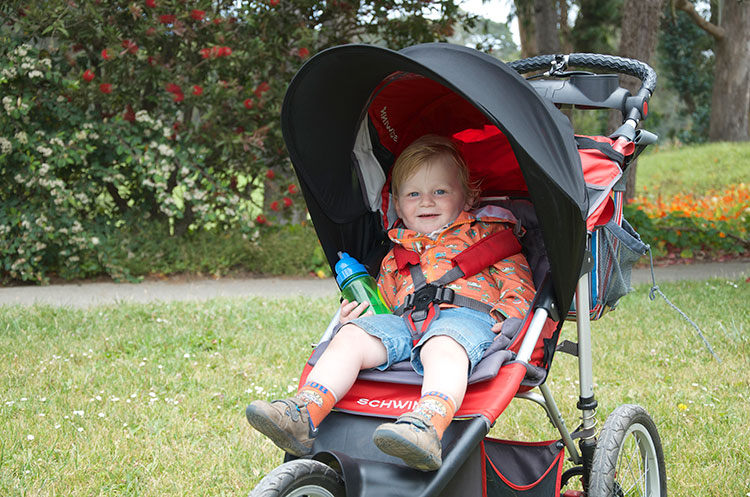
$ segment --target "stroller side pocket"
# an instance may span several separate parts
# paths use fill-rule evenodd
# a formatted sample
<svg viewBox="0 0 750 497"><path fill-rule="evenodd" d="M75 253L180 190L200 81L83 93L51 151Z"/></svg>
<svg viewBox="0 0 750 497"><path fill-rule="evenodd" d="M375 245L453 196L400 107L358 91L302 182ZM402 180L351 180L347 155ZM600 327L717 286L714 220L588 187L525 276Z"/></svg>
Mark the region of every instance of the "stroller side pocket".
<svg viewBox="0 0 750 497"><path fill-rule="evenodd" d="M642 242L639 235L623 217L619 223L612 219L604 225L597 228L590 236L589 247L594 259L594 265L589 277L591 291L590 296L590 319L594 320L598 319L610 309L614 309L621 298L633 290L631 286L631 276L632 268L636 261L648 251L648 245ZM574 301L568 314L568 319L575 320L576 312Z"/></svg>
<svg viewBox="0 0 750 497"><path fill-rule="evenodd" d="M598 277L601 282L599 287L600 291L597 297L596 306L614 309L620 299L632 290L630 283L632 267L638 259L646 253L648 246L640 240L640 237L624 218L621 225L611 221L602 227L599 231L600 240L597 252L598 264Z"/></svg>
<svg viewBox="0 0 750 497"><path fill-rule="evenodd" d="M564 457L564 451L561 444L557 441L533 443L528 443L498 440L486 438L484 444L486 475L486 497L537 497L559 495Z"/></svg>

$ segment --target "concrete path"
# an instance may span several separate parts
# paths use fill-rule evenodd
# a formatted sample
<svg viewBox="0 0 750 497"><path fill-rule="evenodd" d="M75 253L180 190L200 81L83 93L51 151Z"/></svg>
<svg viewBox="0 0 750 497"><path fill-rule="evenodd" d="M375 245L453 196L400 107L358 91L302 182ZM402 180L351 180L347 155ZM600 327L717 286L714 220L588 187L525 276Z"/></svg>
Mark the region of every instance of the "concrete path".
<svg viewBox="0 0 750 497"><path fill-rule="evenodd" d="M90 283L0 288L0 305L30 305L39 303L57 306L82 307L130 302L205 300L218 297L239 297L254 296L276 298L301 296L316 297L335 297L338 293L337 285L332 278L320 279L267 278L249 279L226 278L218 280L209 279L190 281L148 281L137 284L100 282ZM750 261L735 261L729 262L665 266L655 268L656 283L680 280L699 280L717 277L730 278L750 277ZM632 282L634 286L651 283L650 268L633 270Z"/></svg>

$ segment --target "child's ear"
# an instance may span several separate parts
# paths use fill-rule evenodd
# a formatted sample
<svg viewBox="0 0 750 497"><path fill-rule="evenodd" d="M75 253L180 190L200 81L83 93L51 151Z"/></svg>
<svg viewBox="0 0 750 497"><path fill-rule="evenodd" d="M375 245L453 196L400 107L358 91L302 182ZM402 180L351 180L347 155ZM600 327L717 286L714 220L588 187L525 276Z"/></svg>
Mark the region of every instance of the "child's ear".
<svg viewBox="0 0 750 497"><path fill-rule="evenodd" d="M470 192L467 196L467 198L464 207L464 211L468 212L472 210L475 206L477 202L478 198L478 194L475 192Z"/></svg>

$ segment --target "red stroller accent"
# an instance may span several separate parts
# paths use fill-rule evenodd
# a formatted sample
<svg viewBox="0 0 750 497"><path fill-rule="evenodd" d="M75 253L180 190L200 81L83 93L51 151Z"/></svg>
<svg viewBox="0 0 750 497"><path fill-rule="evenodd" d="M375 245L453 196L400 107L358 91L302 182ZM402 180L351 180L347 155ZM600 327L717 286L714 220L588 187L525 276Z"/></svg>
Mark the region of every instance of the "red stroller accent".
<svg viewBox="0 0 750 497"><path fill-rule="evenodd" d="M256 486L251 496L451 496L666 495L666 479L662 449L656 426L642 406L624 405L614 410L599 433L596 429L589 319L597 319L629 290L629 267L647 248L623 218L620 186L623 168L657 137L636 127L645 114L657 77L649 66L633 60L601 55L540 56L507 64L469 48L446 44L424 44L397 51L366 45L348 45L325 50L306 62L290 84L282 108L282 130L316 231L332 269L341 250L349 253L375 272L390 246L385 232L394 220L389 197L389 171L399 153L413 140L428 133L452 137L459 145L474 179L481 180L483 202L509 209L526 229L522 249L532 267L537 293L528 316L504 327L473 373L462 406L443 437L443 466L433 473L420 472L379 451L371 441L373 430L386 418L409 411L420 396L421 378L407 366L396 364L389 372L363 371L354 386L320 425L311 458L295 459L291 455ZM560 433L560 440L537 443L509 442L486 438L489 429L515 396L541 404ZM579 359L581 426L570 433L545 382L556 350L574 354ZM619 109L624 123L611 137L578 137L556 105ZM636 96L619 87L616 75L565 71L568 65L630 74L643 80ZM332 336L336 315L302 372L301 384ZM565 317L577 320L578 343L557 341ZM560 491L574 477L581 477L583 491ZM525 80L518 74L546 69L542 79ZM562 467L566 451L576 466L563 474Z"/></svg>

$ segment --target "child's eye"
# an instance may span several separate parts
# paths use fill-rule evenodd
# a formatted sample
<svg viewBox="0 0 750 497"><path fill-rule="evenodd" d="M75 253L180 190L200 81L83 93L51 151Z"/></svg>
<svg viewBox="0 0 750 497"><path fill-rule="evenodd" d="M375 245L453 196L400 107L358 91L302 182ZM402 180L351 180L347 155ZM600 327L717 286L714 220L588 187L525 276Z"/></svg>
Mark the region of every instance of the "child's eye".
<svg viewBox="0 0 750 497"><path fill-rule="evenodd" d="M419 196L419 193L417 192L411 192L406 194L406 196L410 198L415 198Z"/></svg>
<svg viewBox="0 0 750 497"><path fill-rule="evenodd" d="M443 189L437 189L436 191L435 189L435 194L438 195L443 195L447 193L447 191Z"/></svg>

